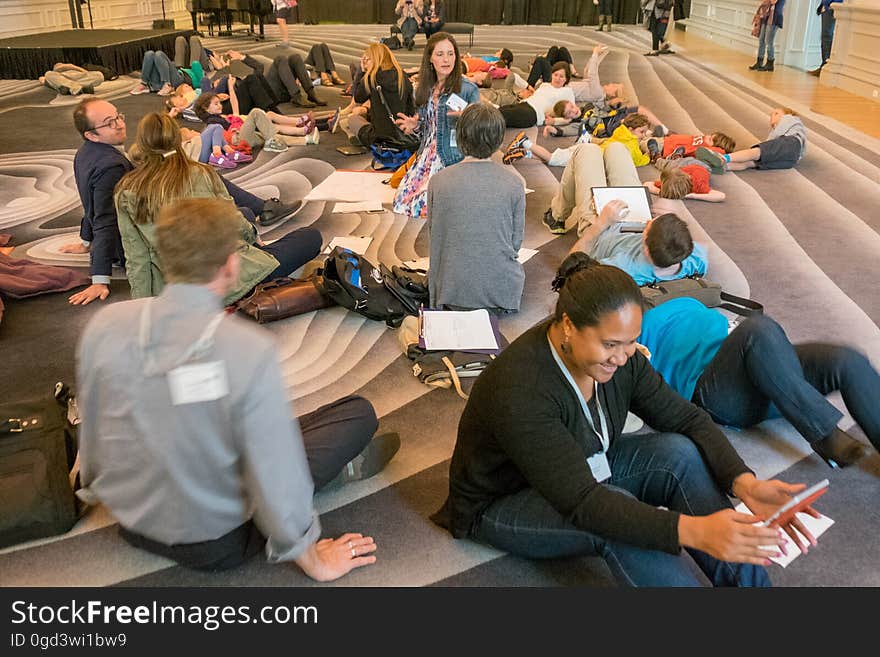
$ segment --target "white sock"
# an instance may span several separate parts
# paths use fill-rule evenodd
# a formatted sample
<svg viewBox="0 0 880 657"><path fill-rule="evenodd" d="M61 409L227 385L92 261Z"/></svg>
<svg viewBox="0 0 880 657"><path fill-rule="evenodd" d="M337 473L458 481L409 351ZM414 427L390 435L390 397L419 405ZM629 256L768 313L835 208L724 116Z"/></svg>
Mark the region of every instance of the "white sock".
<svg viewBox="0 0 880 657"><path fill-rule="evenodd" d="M530 139L525 139L522 144L522 146L525 150L530 151L531 147L532 149L533 144Z"/></svg>

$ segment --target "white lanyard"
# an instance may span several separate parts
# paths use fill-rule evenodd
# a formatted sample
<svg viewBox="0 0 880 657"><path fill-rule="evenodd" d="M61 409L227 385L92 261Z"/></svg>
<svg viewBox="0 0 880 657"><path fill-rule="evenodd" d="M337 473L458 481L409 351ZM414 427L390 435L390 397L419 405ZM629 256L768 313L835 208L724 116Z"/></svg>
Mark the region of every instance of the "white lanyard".
<svg viewBox="0 0 880 657"><path fill-rule="evenodd" d="M592 414L589 409L585 398L562 360L558 354L548 334L547 338L551 348L551 352L555 360L580 401L583 413L592 430L600 440L603 452L607 452L610 442L606 418L601 406L598 396L598 384L594 379L594 398L596 402L600 423L601 433L596 429Z"/></svg>
<svg viewBox="0 0 880 657"><path fill-rule="evenodd" d="M223 310L211 320L197 340L186 350L170 369L177 367L192 360L202 357L213 345L213 337L219 324L225 317L227 313ZM145 351L149 338L149 330L152 304L155 298L151 298L145 305L140 320L139 342L141 350ZM152 355L145 353L144 358L144 370L152 370Z"/></svg>

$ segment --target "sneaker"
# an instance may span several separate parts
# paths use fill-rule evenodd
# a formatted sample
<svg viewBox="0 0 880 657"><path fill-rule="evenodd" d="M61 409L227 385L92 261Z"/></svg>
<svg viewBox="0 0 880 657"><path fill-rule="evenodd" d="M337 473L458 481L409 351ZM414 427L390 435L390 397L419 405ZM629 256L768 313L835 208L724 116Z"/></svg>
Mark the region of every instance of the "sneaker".
<svg viewBox="0 0 880 657"><path fill-rule="evenodd" d="M266 141L263 147L265 151L278 153L285 152L288 148L287 144L277 137L273 137Z"/></svg>
<svg viewBox="0 0 880 657"><path fill-rule="evenodd" d="M511 164L517 160L522 159L526 157L526 151L521 147L508 147L504 154L502 159L504 164Z"/></svg>
<svg viewBox="0 0 880 657"><path fill-rule="evenodd" d="M685 149L682 145L676 148L669 154L667 159L672 160L681 159L685 154Z"/></svg>
<svg viewBox="0 0 880 657"><path fill-rule="evenodd" d="M93 95L95 94L94 85L84 85L81 89L81 94L84 95Z"/></svg>
<svg viewBox="0 0 880 657"><path fill-rule="evenodd" d="M299 210L302 205L302 201L297 201L291 204L284 204L276 197L265 200L262 212L256 218L256 224L262 227L274 225L287 218Z"/></svg>
<svg viewBox="0 0 880 657"><path fill-rule="evenodd" d="M710 166L710 170L712 174L723 174L725 170L726 161L724 157L718 153L706 147L698 147L696 151L696 158Z"/></svg>
<svg viewBox="0 0 880 657"><path fill-rule="evenodd" d="M653 128L651 132L652 136L661 138L667 136L669 133L663 124L658 124Z"/></svg>
<svg viewBox="0 0 880 657"><path fill-rule="evenodd" d="M316 126L305 138L305 145L317 145L320 140L320 135L319 131Z"/></svg>
<svg viewBox="0 0 880 657"><path fill-rule="evenodd" d="M653 50L644 54L646 55L644 56L659 56L660 52L657 50Z"/></svg>
<svg viewBox="0 0 880 657"><path fill-rule="evenodd" d="M401 442L398 433L389 433L374 437L361 453L349 462L343 469L330 483L326 485L325 489L335 488L350 482L365 480L379 473L390 461L399 450Z"/></svg>
<svg viewBox="0 0 880 657"><path fill-rule="evenodd" d="M236 151L229 155L230 159L237 163L245 163L250 162L254 159L252 156L246 153L238 151Z"/></svg>
<svg viewBox="0 0 880 657"><path fill-rule="evenodd" d="M512 141L507 146L506 150L517 148L523 148L527 139L525 131L519 131L516 135Z"/></svg>
<svg viewBox="0 0 880 657"><path fill-rule="evenodd" d="M661 155L661 151L657 140L652 138L647 140L646 145L652 163Z"/></svg>
<svg viewBox="0 0 880 657"><path fill-rule="evenodd" d="M340 115L340 111L338 107L328 121L328 132L335 133L339 125Z"/></svg>
<svg viewBox="0 0 880 657"><path fill-rule="evenodd" d="M165 83L161 89L156 93L160 96L171 96L174 92L174 87L169 83Z"/></svg>
<svg viewBox="0 0 880 657"><path fill-rule="evenodd" d="M577 144L583 144L590 143L592 136L586 123L584 123L581 128L581 132L576 141Z"/></svg>
<svg viewBox="0 0 880 657"><path fill-rule="evenodd" d="M235 162L229 157L225 155L217 156L212 154L209 158L208 163L216 167L223 169L232 169L237 166Z"/></svg>
<svg viewBox="0 0 880 657"><path fill-rule="evenodd" d="M554 234L563 234L567 232L566 223L564 220L558 220L553 217L552 210L548 208L544 214L542 220L545 226Z"/></svg>
<svg viewBox="0 0 880 657"><path fill-rule="evenodd" d="M142 83L140 83L134 88L128 92L132 95L138 95L150 93L150 88Z"/></svg>

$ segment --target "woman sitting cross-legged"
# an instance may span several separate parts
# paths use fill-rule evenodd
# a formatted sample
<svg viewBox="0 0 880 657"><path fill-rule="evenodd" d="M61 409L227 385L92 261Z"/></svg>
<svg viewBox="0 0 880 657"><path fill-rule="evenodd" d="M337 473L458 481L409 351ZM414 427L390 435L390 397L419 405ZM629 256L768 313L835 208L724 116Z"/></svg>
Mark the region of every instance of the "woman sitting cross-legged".
<svg viewBox="0 0 880 657"><path fill-rule="evenodd" d="M506 168L489 159L499 147L505 135L504 121L497 109L483 102L466 107L457 123L457 142L466 159L442 170L433 177L428 187L428 215L430 242L429 292L432 307L445 307L452 310L484 308L497 312L511 312L519 310L525 278L523 268L517 259L523 237L525 218L525 193L522 179Z"/></svg>
<svg viewBox="0 0 880 657"><path fill-rule="evenodd" d="M765 566L783 543L782 529L758 524L805 486L756 478L706 412L675 394L635 345L641 331L642 295L633 280L619 268L599 264L580 252L568 255L553 282L559 296L554 317L533 327L508 346L477 379L461 418L450 468L449 496L443 508L434 518L458 538L468 537L520 556L537 559L601 555L619 583L636 586L769 586ZM658 433L621 435L629 410L645 420ZM732 507L728 494L736 495L754 514L736 512ZM815 540L797 519L793 524L813 544ZM609 203L615 213L624 207L620 201Z"/></svg>
<svg viewBox="0 0 880 657"><path fill-rule="evenodd" d="M369 108L366 113L352 112L340 123L352 142L368 147L377 141L396 143L407 146L414 150L418 147L418 138L404 135L394 122L399 112L408 116L415 113L412 85L391 51L383 44L370 44L362 55L361 63L364 73L357 76L357 81L353 88L353 102Z"/></svg>
<svg viewBox="0 0 880 657"><path fill-rule="evenodd" d="M747 317L728 335L727 318L692 298L679 298L664 303L645 314L640 341L651 351L653 365L677 392L708 411L717 422L736 427L750 427L772 416L784 416L830 467L842 467L855 462L865 454L864 446L836 425L843 415L824 396L839 389L848 410L874 446L880 451L880 376L865 356L848 346L824 343L792 344L779 324L762 314Z"/></svg>
<svg viewBox="0 0 880 657"><path fill-rule="evenodd" d="M155 221L161 208L172 201L187 198L216 198L232 200L219 176L210 167L191 160L182 150L180 130L172 117L163 113L150 113L141 120L133 149L139 166L121 178L115 189L115 203L119 227L126 258L126 271L133 299L158 295L164 286L162 267L156 252ZM321 234L313 228L304 228L293 231L270 244L264 244L258 239L255 226L239 213L241 239L238 250L240 262L239 281L224 299L227 305L243 297L260 282L288 275L319 254L322 242Z"/></svg>

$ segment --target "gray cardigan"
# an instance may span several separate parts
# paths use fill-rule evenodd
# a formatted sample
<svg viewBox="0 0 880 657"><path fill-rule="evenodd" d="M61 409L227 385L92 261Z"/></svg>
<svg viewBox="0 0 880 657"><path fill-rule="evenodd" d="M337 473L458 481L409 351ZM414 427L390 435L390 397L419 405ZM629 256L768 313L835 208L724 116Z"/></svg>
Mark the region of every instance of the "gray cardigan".
<svg viewBox="0 0 880 657"><path fill-rule="evenodd" d="M428 190L428 215L430 243L429 293L432 307L447 305L460 307L519 310L524 284L524 271L517 258L523 239L525 207L525 193L522 180L506 168L490 160L465 161L443 169L432 177Z"/></svg>

